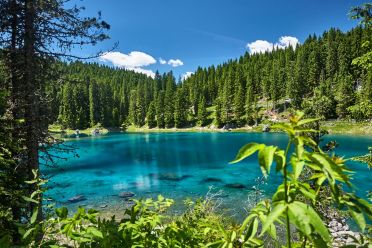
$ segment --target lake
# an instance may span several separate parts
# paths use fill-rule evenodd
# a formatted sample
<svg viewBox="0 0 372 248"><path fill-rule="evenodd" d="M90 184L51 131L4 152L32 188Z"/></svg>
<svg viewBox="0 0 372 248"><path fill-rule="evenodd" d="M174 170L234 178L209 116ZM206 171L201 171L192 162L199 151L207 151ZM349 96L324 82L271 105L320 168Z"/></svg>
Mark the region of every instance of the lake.
<svg viewBox="0 0 372 248"><path fill-rule="evenodd" d="M59 164L62 169L52 168L43 168L43 172L51 178L46 196L55 199L57 206L66 205L71 209L75 209L80 205L102 209L108 209L121 211L126 206L126 202L117 195L121 192L128 191L135 193L137 198L155 197L159 194L176 200L175 211L182 209L182 201L188 197L194 199L205 196L213 185L213 193L221 191L219 196L222 201L221 207L232 210L231 213L240 214L250 205L255 198L252 189L261 173L255 156L233 165L228 164L235 156L238 150L245 144L251 142L256 142L281 146L284 150L287 140L286 135L275 133L136 133L114 134L96 137L80 138L65 143L77 148L78 157L68 154L59 154L69 158L65 161L61 160ZM335 139L340 145L335 153L348 157L367 153L367 147L372 145L372 136L335 136L327 135L324 142ZM350 168L357 171L353 181L359 195L365 195L366 191L372 188L371 172L366 165L354 162L349 162ZM261 186L265 194L271 194L280 181L280 177L273 172L266 183ZM87 200L76 203L69 203L67 199L83 193Z"/></svg>

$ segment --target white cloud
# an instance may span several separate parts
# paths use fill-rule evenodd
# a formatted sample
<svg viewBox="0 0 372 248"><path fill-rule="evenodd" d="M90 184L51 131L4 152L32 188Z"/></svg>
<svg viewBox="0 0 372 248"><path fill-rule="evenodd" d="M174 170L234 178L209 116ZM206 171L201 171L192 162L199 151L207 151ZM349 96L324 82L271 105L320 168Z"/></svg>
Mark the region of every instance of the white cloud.
<svg viewBox="0 0 372 248"><path fill-rule="evenodd" d="M246 46L249 50L251 54L258 53L263 53L267 51L269 52L273 50L274 48L283 49L287 47L291 46L295 48L298 43L299 45L299 41L296 37L288 36L283 36L281 37L280 37L278 42L274 43L269 42L265 40L257 40L251 43L248 43Z"/></svg>
<svg viewBox="0 0 372 248"><path fill-rule="evenodd" d="M182 66L184 64L180 59L171 59L168 61L168 65L172 65L170 66L175 67Z"/></svg>
<svg viewBox="0 0 372 248"><path fill-rule="evenodd" d="M141 68L156 63L156 61L152 56L142 52L137 51L133 51L128 54L126 54L119 52L108 52L100 56L100 60L105 62L109 62L113 64L115 66L141 73L145 74L151 77L155 77L155 73L153 71Z"/></svg>
<svg viewBox="0 0 372 248"><path fill-rule="evenodd" d="M190 77L192 74L193 76L193 72L187 72L181 75L181 80L183 81Z"/></svg>
<svg viewBox="0 0 372 248"><path fill-rule="evenodd" d="M161 58L159 58L159 63L163 65L167 63L167 61Z"/></svg>
<svg viewBox="0 0 372 248"><path fill-rule="evenodd" d="M103 61L110 62L116 66L128 68L127 67L135 68L136 67L141 67L156 63L156 61L152 56L142 52L137 51L133 51L128 54L129 55L118 52L109 52L104 54L100 57Z"/></svg>
<svg viewBox="0 0 372 248"><path fill-rule="evenodd" d="M256 53L262 53L266 51L272 51L273 47L273 44L267 41L263 40L257 40L255 41L247 44L247 48L249 48L251 54Z"/></svg>
<svg viewBox="0 0 372 248"><path fill-rule="evenodd" d="M298 43L299 45L299 40L295 37L287 36L283 36L281 37L280 37L278 46L281 46L283 48L287 48L285 47L292 46L294 49Z"/></svg>

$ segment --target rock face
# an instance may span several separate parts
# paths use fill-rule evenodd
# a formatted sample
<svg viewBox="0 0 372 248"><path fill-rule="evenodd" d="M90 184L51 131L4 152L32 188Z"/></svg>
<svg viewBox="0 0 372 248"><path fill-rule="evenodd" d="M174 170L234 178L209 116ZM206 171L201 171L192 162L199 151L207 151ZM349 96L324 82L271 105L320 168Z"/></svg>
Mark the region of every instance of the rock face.
<svg viewBox="0 0 372 248"><path fill-rule="evenodd" d="M67 200L71 203L74 203L86 200L86 197L83 195L77 195Z"/></svg>
<svg viewBox="0 0 372 248"><path fill-rule="evenodd" d="M132 192L126 191L122 192L120 192L118 196L122 198L130 198L136 195Z"/></svg>

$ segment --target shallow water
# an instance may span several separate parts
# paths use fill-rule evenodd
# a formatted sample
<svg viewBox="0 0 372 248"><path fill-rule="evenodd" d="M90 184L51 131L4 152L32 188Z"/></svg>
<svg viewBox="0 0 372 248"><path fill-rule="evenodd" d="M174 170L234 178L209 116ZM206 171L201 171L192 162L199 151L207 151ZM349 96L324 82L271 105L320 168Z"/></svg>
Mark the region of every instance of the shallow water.
<svg viewBox="0 0 372 248"><path fill-rule="evenodd" d="M73 210L79 205L98 208L113 208L120 209L124 206L123 199L118 197L119 192L128 191L135 193L137 198L155 197L160 194L166 197L175 199L177 203L175 209L181 210L182 200L188 197L195 198L205 196L211 186L214 186L213 193L222 190L223 207L231 210L237 214L241 214L248 205L247 200L254 200L252 188L256 184L255 179L261 175L256 155L240 163L232 165L227 164L235 157L238 150L245 144L251 142L256 142L281 146L284 149L288 138L284 134L266 133L161 133L129 134L115 134L99 137L80 138L66 143L77 148L78 158L67 154L63 155L70 158L66 161L60 161L60 167L64 170L49 168L44 168L42 172L51 177L50 188L46 195L56 201L57 206L66 205ZM347 157L366 154L368 145L372 146L372 136L342 136L327 136L325 140L336 140L340 145L336 153ZM365 195L366 191L372 188L371 172L366 166L350 161L350 167L357 172L353 181L359 195ZM266 195L272 193L280 181L279 176L272 173L266 185L262 185ZM82 193L87 199L78 203L69 204L68 199ZM236 187L232 189L231 184Z"/></svg>

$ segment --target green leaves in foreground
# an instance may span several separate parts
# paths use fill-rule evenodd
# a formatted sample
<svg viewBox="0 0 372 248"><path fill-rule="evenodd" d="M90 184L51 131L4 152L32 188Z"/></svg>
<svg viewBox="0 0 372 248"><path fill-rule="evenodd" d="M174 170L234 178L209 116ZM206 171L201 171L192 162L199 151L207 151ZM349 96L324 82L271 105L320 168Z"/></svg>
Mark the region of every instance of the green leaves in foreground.
<svg viewBox="0 0 372 248"><path fill-rule="evenodd" d="M256 152L258 151L258 158L260 167L264 176L267 177L270 172L270 169L274 159L281 165L280 167L282 168L285 162L285 158L283 155L283 151L278 150L278 148L273 146L267 146L263 144L253 143L249 143L240 149L235 159L231 162L230 161L231 164L239 162L248 157L252 155Z"/></svg>
<svg viewBox="0 0 372 248"><path fill-rule="evenodd" d="M268 146L264 144L252 143L246 145L240 149L236 157L231 163L236 163L258 152L258 163L265 178L270 174L271 163L276 162L276 172L281 172L283 181L272 196L271 205L264 201L251 210L250 214L243 224L250 227L254 221L260 220L262 224L261 237L267 232L275 240L275 226L285 224L288 248L294 238L291 238L290 224L294 225L303 238L301 247L305 247L309 244L318 247L326 247L332 243L329 231L321 218L311 205L322 200L318 192L325 189L329 191L335 206L348 209L350 214L363 231L366 227L365 217L371 219L372 213L370 203L350 193L344 194L340 191L342 184L352 187L349 176L351 172L345 165L345 159L323 152L309 134L318 132L307 127L318 119L303 119L304 114L298 111L295 115L290 117L288 123L277 124L272 127L286 132L289 137L287 148L283 150L276 146ZM290 147L294 148L293 154L289 154Z"/></svg>

